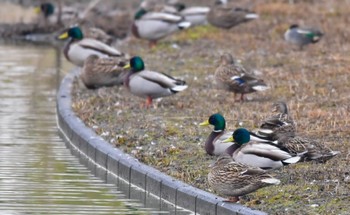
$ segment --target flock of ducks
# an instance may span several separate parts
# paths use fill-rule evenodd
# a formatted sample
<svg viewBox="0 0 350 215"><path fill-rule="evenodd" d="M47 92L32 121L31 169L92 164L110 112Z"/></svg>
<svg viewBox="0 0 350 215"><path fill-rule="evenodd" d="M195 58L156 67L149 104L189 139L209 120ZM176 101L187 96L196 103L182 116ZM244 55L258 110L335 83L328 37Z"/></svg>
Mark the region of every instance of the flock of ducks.
<svg viewBox="0 0 350 215"><path fill-rule="evenodd" d="M292 164L311 161L319 163L324 163L341 152L331 150L316 140L298 135L296 131L296 124L288 112L287 103L280 101L273 104L273 112L272 116L263 121L257 131L250 131L244 128L239 128L232 132L225 131L226 124L225 119L221 114L217 113L210 116L209 119L200 124L201 126L209 125L213 125L214 129L208 137L204 146L207 154L212 155L219 156L217 160L212 166L211 170L208 176L209 183L214 190L221 194L229 197L227 201L234 202L238 201L238 197L254 191L260 188L281 183L280 181L268 174L269 172L287 165Z"/></svg>
<svg viewBox="0 0 350 215"><path fill-rule="evenodd" d="M239 128L232 132L227 132L225 118L218 113L212 115L200 125L213 125L214 129L206 140L204 147L208 155L219 156L216 162L212 166L208 176L208 181L213 190L224 196L228 196L228 201L235 202L242 196L263 187L277 184L281 182L269 174L269 172L287 165L306 161L324 162L338 154L339 152L331 150L315 140L299 136L296 131L296 124L289 114L287 104L283 102L277 102L273 107L273 113L271 117L265 120L257 131L250 131L244 128ZM117 85L124 85L132 94L146 99L145 107L150 107L153 99L173 95L184 90L188 87L185 81L180 80L163 73L147 70L143 60L140 56L131 56L116 49L106 42L106 35L95 29L95 34L84 33L80 26L73 26L68 29L57 38L62 39L68 39L63 50L66 59L75 65L81 68L80 78L87 88L92 89ZM133 22L130 28L133 35L137 38L149 41L150 48L155 46L160 39L186 28L199 25L210 24L218 28L228 29L238 25L259 18L257 14L247 9L234 7L225 0L219 0L211 7L188 7L176 1L170 1L167 5L151 0L141 2L140 7L135 13ZM263 80L255 76L248 71L229 53L224 53L220 58L220 65L216 68L214 76L218 86L235 94L240 94L239 100L244 102L244 95L269 88ZM309 28L301 28L296 25L291 25L284 35L286 41L296 45L301 49L309 44L318 42L323 35L320 30ZM53 12L48 5L40 7L44 16L49 17Z"/></svg>

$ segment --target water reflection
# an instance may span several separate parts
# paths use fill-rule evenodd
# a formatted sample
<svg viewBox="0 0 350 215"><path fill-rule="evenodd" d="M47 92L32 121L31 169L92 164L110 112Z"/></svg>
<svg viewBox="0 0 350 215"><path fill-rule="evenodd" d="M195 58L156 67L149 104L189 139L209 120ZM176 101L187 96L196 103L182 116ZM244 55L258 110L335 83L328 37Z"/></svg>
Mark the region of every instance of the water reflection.
<svg viewBox="0 0 350 215"><path fill-rule="evenodd" d="M0 44L0 153L0 214L150 214L167 213L145 208L136 200L125 200L125 195L118 191L114 185L107 184L94 176L72 156L59 137L57 132L55 114L55 98L58 85L61 77L70 65L65 63L61 65L59 49L42 46L23 45L18 46Z"/></svg>

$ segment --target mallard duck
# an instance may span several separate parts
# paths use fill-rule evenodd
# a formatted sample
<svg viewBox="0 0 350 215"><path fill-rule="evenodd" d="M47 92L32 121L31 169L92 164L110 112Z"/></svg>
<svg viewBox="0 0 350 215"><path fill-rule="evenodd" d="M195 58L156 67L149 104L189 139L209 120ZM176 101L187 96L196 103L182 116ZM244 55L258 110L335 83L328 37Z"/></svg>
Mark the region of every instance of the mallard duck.
<svg viewBox="0 0 350 215"><path fill-rule="evenodd" d="M101 29L100 28L92 27L82 27L82 31L85 38L89 38L97 40L102 42L108 45L110 45L113 43L114 39L113 37L109 35Z"/></svg>
<svg viewBox="0 0 350 215"><path fill-rule="evenodd" d="M168 13L160 12L148 12L142 8L136 12L132 26L132 32L135 37L143 39L150 41L150 47L155 46L158 40L163 38L180 30L185 29L191 26L191 22L185 21L183 17L178 15Z"/></svg>
<svg viewBox="0 0 350 215"><path fill-rule="evenodd" d="M67 22L71 22L76 21L79 17L78 11L73 8L66 7L62 7L62 3L61 0L59 0L58 3L58 9L57 11L55 5L50 2L45 2L40 4L39 6L35 7L35 12L42 15L44 23L47 25L49 23L53 24L53 23L62 25L66 23Z"/></svg>
<svg viewBox="0 0 350 215"><path fill-rule="evenodd" d="M207 19L210 24L216 27L220 28L229 29L242 23L250 21L258 18L259 16L255 13L246 9L237 7L233 7L229 5L226 5L227 1L223 0L218 0L217 2L216 0L216 5L212 7L207 15Z"/></svg>
<svg viewBox="0 0 350 215"><path fill-rule="evenodd" d="M233 133L231 137L223 142L234 142L235 144L231 145L226 149L226 153L231 155L235 161L248 165L258 167L264 169L276 169L289 164L296 163L302 158L297 155L291 153L285 148L274 143L270 142L258 142L250 141L250 133L247 129L243 128L237 128Z"/></svg>
<svg viewBox="0 0 350 215"><path fill-rule="evenodd" d="M211 115L207 120L199 124L203 126L213 125L214 127L213 131L210 134L206 140L204 147L208 155L220 155L224 153L227 148L233 144L235 143L231 142L224 142L227 138L231 137L233 133L232 131L225 131L226 125L226 121L224 117L219 113L218 113ZM262 137L250 131L250 139L253 141L260 141L265 142L270 141L264 137Z"/></svg>
<svg viewBox="0 0 350 215"><path fill-rule="evenodd" d="M270 140L270 141L274 141L278 139L282 136L288 135L289 136L294 136L296 132L296 125L293 119L290 115L288 111L288 107L286 103L282 101L277 101L279 102L274 103L272 107L272 110L273 114L263 122L258 130L258 135L262 136Z"/></svg>
<svg viewBox="0 0 350 215"><path fill-rule="evenodd" d="M231 156L227 154L222 154L224 155L219 156L217 160L211 167L210 171L208 175L208 182L212 189L221 195L229 197L226 201L231 202L236 202L239 200L239 196L245 195L267 186L278 185L281 181L277 179L266 173L266 171L256 167L249 166L233 161Z"/></svg>
<svg viewBox="0 0 350 215"><path fill-rule="evenodd" d="M108 87L116 85L122 85L127 71L123 67L129 62L125 58L121 57L115 57L101 58L96 55L90 55L85 61L80 77L83 82L87 88L92 89L96 89L102 87Z"/></svg>
<svg viewBox="0 0 350 215"><path fill-rule="evenodd" d="M276 141L276 144L285 148L290 152L294 154L298 154L302 158L301 161L315 161L319 163L323 163L341 153L338 151L334 151L322 144L318 141L310 139L305 137L297 136L292 136L284 135L286 136L282 136Z"/></svg>
<svg viewBox="0 0 350 215"><path fill-rule="evenodd" d="M176 0L174 1L169 1L168 3L174 7L179 14L185 18L185 20L189 21L191 23L191 27L194 26L200 25L207 24L207 19L206 17L210 9L209 7L197 6L188 7L183 3Z"/></svg>
<svg viewBox="0 0 350 215"><path fill-rule="evenodd" d="M247 73L243 66L233 59L232 54L226 53L221 56L220 65L216 68L215 73L215 77L216 81L220 88L230 91L234 92L235 99L237 93L241 93L240 101L244 101L244 94L265 90L269 88L262 79L259 79Z"/></svg>
<svg viewBox="0 0 350 215"><path fill-rule="evenodd" d="M234 143L230 142L222 142L231 136L233 132L227 132L225 131L226 123L225 119L221 114L217 113L212 115L211 115L208 120L205 121L200 124L202 126L213 125L214 127L213 131L211 132L206 141L204 147L208 155L219 155L223 154L228 147Z"/></svg>
<svg viewBox="0 0 350 215"><path fill-rule="evenodd" d="M299 46L300 50L302 50L304 46L312 43L316 43L320 40L323 35L323 34L320 30L312 28L301 28L296 24L294 24L289 27L289 29L285 32L284 36L285 40L290 43Z"/></svg>
<svg viewBox="0 0 350 215"><path fill-rule="evenodd" d="M133 94L140 97L147 98L146 107L148 107L152 104L152 100L156 98L164 97L172 95L184 90L188 87L185 81L174 78L166 74L152 71L146 70L142 58L138 56L135 56L130 59L130 63L123 68L131 68L125 78L124 83L127 88Z"/></svg>
<svg viewBox="0 0 350 215"><path fill-rule="evenodd" d="M64 54L67 60L76 65L82 67L86 59L91 55L96 55L100 57L116 56L117 57L124 56L124 54L116 49L95 39L85 38L79 26L75 26L70 28L64 33L59 36L59 39L64 39L69 38L69 41L65 45L64 50Z"/></svg>

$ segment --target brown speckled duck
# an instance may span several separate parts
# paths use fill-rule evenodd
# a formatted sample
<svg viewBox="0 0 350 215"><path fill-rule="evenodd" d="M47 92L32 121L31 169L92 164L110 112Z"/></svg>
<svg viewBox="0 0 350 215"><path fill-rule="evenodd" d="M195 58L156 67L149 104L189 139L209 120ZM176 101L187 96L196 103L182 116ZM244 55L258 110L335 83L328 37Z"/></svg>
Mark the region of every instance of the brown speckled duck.
<svg viewBox="0 0 350 215"><path fill-rule="evenodd" d="M259 168L249 166L233 161L231 156L227 154L222 154L224 155L219 156L217 160L211 167L210 171L208 175L208 182L212 189L221 195L229 197L226 201L231 202L236 202L239 200L239 196L242 196L248 194L266 186L277 185L281 182L277 179L266 173L266 171Z"/></svg>
<svg viewBox="0 0 350 215"><path fill-rule="evenodd" d="M235 99L237 93L241 93L240 101L244 101L244 94L252 93L258 91L263 91L269 88L262 79L259 79L247 73L245 69L241 64L234 60L231 54L226 53L221 56L220 63L219 67L216 68L215 73L215 78L217 83L219 87L229 91L234 92Z"/></svg>
<svg viewBox="0 0 350 215"><path fill-rule="evenodd" d="M250 21L258 18L259 16L255 13L246 9L237 7L233 7L229 5L227 5L227 0L218 0L217 2L216 0L216 5L212 7L207 15L207 19L210 24L216 27L220 28L229 29L242 23Z"/></svg>
<svg viewBox="0 0 350 215"><path fill-rule="evenodd" d="M128 62L128 60L122 57L115 57L101 58L96 55L91 55L85 60L83 68L80 74L81 79L87 88L92 89L96 89L102 87L108 87L116 85L122 85L127 71L123 68Z"/></svg>

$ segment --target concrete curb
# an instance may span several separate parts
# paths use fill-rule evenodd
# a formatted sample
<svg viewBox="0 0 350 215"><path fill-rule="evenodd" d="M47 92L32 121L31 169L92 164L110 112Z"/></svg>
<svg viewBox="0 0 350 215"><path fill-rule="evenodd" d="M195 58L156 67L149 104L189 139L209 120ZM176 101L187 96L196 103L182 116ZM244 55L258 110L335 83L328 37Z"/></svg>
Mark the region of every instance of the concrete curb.
<svg viewBox="0 0 350 215"><path fill-rule="evenodd" d="M68 74L62 81L57 96L57 117L59 130L69 149L70 148L73 154L97 176L109 182L115 183L129 198L134 198L139 199L145 203L147 199L152 198L154 199L152 207L161 209L167 207L161 202L168 202L174 206L175 214L179 214L182 212L176 213L176 209L180 208L192 211L196 214L225 215L262 215L266 213L248 208L238 204L224 203L222 198L189 185L175 179L161 172L138 161L134 158L109 144L83 123L74 113L71 108L71 93L73 81L77 73L74 71ZM130 189L135 186L137 189Z"/></svg>

